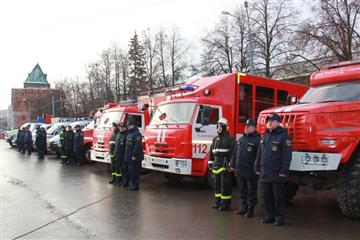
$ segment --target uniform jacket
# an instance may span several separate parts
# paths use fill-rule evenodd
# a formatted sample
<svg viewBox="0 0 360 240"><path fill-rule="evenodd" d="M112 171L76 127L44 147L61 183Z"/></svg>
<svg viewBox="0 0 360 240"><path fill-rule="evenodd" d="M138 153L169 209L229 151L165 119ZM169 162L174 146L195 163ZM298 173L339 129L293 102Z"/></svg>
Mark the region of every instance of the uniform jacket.
<svg viewBox="0 0 360 240"><path fill-rule="evenodd" d="M47 138L46 131L44 130L39 129L36 133L35 143L37 147L44 147L46 146Z"/></svg>
<svg viewBox="0 0 360 240"><path fill-rule="evenodd" d="M255 164L255 170L260 172L260 180L264 182L284 182L288 179L284 177L278 177L280 172L288 177L290 164L292 156L291 145L291 141L285 129L281 127L277 127L277 128L271 131L267 130L260 142L260 146L258 152Z"/></svg>
<svg viewBox="0 0 360 240"><path fill-rule="evenodd" d="M125 155L126 146L127 136L127 131L123 131L125 132L119 132L116 139L115 146L114 155L116 160L119 161L124 161Z"/></svg>
<svg viewBox="0 0 360 240"><path fill-rule="evenodd" d="M235 172L236 176L242 178L254 178L255 176L254 166L258 150L261 137L256 131L252 134L245 134L236 142L234 150L230 164L231 167L236 169Z"/></svg>
<svg viewBox="0 0 360 240"><path fill-rule="evenodd" d="M225 167L226 168L228 167L230 162L234 147L234 140L232 136L226 131L224 131L216 136L213 140L210 149L210 154L209 163L208 161L209 167L212 163L212 169L215 170Z"/></svg>
<svg viewBox="0 0 360 240"><path fill-rule="evenodd" d="M114 155L115 145L117 136L120 131L117 127L113 132L110 139L109 145L109 149L110 155Z"/></svg>
<svg viewBox="0 0 360 240"><path fill-rule="evenodd" d="M83 145L84 136L82 131L80 128L79 130L75 132L74 137L74 150L77 151L82 149Z"/></svg>
<svg viewBox="0 0 360 240"><path fill-rule="evenodd" d="M74 147L74 132L72 131L66 131L64 134L64 149L68 151L69 150L71 150L72 151Z"/></svg>
<svg viewBox="0 0 360 240"><path fill-rule="evenodd" d="M128 134L126 140L125 160L127 162L128 162L132 161L132 157L135 157L137 161L140 161L144 159L144 156L142 144L142 136L137 127L135 127L133 128L128 130Z"/></svg>
<svg viewBox="0 0 360 240"><path fill-rule="evenodd" d="M32 143L32 134L30 130L25 130L23 134L23 142L28 143Z"/></svg>

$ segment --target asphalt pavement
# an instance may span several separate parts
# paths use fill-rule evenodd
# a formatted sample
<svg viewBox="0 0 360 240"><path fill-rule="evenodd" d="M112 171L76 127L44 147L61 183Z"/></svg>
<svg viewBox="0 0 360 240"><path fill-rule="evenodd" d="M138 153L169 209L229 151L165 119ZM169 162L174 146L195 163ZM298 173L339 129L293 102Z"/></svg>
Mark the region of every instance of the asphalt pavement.
<svg viewBox="0 0 360 240"><path fill-rule="evenodd" d="M281 227L261 224L260 220L263 214L263 206L258 206L253 219L245 219L230 212L219 212L210 208L213 194L200 179L188 178L178 184L171 184L159 173L144 174L141 178L140 192L131 192L109 184L110 172L108 165L99 163L90 164L80 167L61 165L55 156L46 156L45 160L36 160L36 153L30 156L24 155L9 147L5 141L0 140L1 184L1 215L0 238L5 239L278 239L360 239L359 235L360 221L351 220L342 215L337 206L335 191L316 192L306 188L301 188L291 205L286 208L286 224ZM232 209L240 206L239 201L234 188Z"/></svg>

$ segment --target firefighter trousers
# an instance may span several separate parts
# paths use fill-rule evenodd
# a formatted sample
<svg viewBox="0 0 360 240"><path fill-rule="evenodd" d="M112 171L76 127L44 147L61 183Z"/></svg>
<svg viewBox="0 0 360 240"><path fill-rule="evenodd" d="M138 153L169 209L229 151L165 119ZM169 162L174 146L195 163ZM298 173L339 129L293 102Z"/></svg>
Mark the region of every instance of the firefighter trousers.
<svg viewBox="0 0 360 240"><path fill-rule="evenodd" d="M221 169L214 170L212 171L214 175L214 188L215 200L215 204L220 207L221 206L230 207L232 195L232 175L224 168L219 168Z"/></svg>
<svg viewBox="0 0 360 240"><path fill-rule="evenodd" d="M264 199L266 215L266 219L270 219L278 221L282 221L284 220L285 200L285 183L284 183L263 182L264 194Z"/></svg>
<svg viewBox="0 0 360 240"><path fill-rule="evenodd" d="M111 175L114 177L116 177L116 161L114 156L111 152L110 154L111 166Z"/></svg>

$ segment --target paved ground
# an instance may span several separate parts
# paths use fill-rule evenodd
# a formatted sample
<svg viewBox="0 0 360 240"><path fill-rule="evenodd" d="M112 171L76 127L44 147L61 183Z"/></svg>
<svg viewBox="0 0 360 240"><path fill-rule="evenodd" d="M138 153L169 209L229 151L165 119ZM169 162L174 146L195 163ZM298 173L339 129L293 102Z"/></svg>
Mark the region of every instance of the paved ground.
<svg viewBox="0 0 360 240"><path fill-rule="evenodd" d="M256 216L250 220L246 220L229 212L220 213L209 208L213 193L199 181L190 178L177 185L169 184L159 173L153 173L142 176L140 192L130 192L107 184L109 171L107 165L97 163L80 167L61 166L55 157L47 156L45 160L37 160L35 155L23 156L14 149L10 149L2 139L0 143L1 175L1 239L13 239L23 235L22 239L186 239L359 239L360 221L349 220L341 214L336 205L336 197L334 191L322 192L314 192L303 188L295 198L292 206L287 207L287 225L279 228L259 223L264 208L260 205L256 210ZM237 197L235 197L233 207L238 207Z"/></svg>

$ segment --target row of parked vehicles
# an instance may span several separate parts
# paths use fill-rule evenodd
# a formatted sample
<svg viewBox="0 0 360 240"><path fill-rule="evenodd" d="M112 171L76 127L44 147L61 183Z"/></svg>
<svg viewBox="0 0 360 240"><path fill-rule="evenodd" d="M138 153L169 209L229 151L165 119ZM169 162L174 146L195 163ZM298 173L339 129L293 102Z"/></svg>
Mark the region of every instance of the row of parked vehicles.
<svg viewBox="0 0 360 240"><path fill-rule="evenodd" d="M310 87L239 73L227 74L213 77L195 78L181 85L165 89L160 93L150 96L140 96L137 102L109 103L97 111L93 120L84 130L85 160L110 163L109 148L113 122L126 122L130 115L137 119L137 125L143 135L144 155L143 168L163 172L168 180L177 182L187 176L203 178L210 186L213 182L212 175L207 166L211 142L216 133L216 122L224 116L228 120L228 130L237 139L242 135L245 123L248 118L257 119L258 124L257 129L262 134L266 130L266 115L275 111L281 116L283 127L287 129L293 141L293 152L291 166L291 176L288 184L287 197L292 198L300 186L306 185L318 190L337 189L339 206L344 214L360 220L360 62L348 62L326 68L311 75ZM54 137L49 139L50 151L55 152L60 140ZM52 126L48 131L52 131L56 127Z"/></svg>

